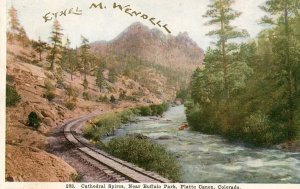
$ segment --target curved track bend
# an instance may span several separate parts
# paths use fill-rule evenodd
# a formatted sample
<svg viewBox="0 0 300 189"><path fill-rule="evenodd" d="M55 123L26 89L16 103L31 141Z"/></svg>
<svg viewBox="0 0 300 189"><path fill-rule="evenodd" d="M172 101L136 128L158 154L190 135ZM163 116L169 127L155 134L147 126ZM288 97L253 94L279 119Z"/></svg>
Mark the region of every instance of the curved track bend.
<svg viewBox="0 0 300 189"><path fill-rule="evenodd" d="M67 140L75 146L77 154L82 159L95 167L99 168L106 177L110 178L110 181L117 182L126 182L149 183L170 183L171 181L158 175L158 174L145 170L134 165L112 156L103 151L98 149L91 145L89 143L85 138L83 138L79 131L85 123L87 121L98 115L99 115L99 111L98 114L94 113L84 116L78 118L68 122L64 124L64 135Z"/></svg>

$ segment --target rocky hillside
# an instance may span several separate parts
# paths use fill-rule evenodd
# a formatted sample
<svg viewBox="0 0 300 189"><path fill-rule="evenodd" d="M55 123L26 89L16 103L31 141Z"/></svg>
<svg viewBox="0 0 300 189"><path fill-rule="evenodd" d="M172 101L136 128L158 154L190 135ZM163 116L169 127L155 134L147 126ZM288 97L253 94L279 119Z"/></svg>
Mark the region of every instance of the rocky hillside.
<svg viewBox="0 0 300 189"><path fill-rule="evenodd" d="M88 89L84 89L81 75L78 72L74 74L72 81L69 72L63 71L63 86L58 85L55 73L49 70L49 66L46 60L46 53L41 54L43 61L36 61L38 54L28 45L25 47L16 41L7 44L7 86L14 89L21 98L15 105L6 108L6 180L11 181L72 181L72 175L76 175L76 170L69 165L63 160L51 154L46 152L50 133L61 126L65 122L70 119L83 115L95 110L109 111L113 108L122 108L153 103L162 103L160 102L174 99L176 93L175 89L170 90L165 88L166 79L160 75L148 69L142 75L149 75L147 86L123 75L117 75L116 80L113 84L107 80L109 69L104 70L107 86L100 92L96 84L96 79L94 75L87 75L87 80L89 84ZM28 126L28 117L31 112L36 113L41 122L38 130ZM67 105L68 98L68 86L71 86L76 92L72 98L76 98L76 106L70 109ZM49 84L54 97L48 100L45 95L49 89ZM12 92L7 94L7 98L13 98L17 95ZM109 101L111 96L115 97L117 102L113 104Z"/></svg>
<svg viewBox="0 0 300 189"><path fill-rule="evenodd" d="M157 64L175 70L185 71L190 74L195 68L202 65L204 54L203 50L189 37L187 33L181 33L177 36L166 35L161 31L157 29L150 29L140 23L135 23L130 26L123 32L113 40L108 42L102 41L96 42L92 44L92 50L101 55L105 55L110 53L126 56L132 56L147 62Z"/></svg>

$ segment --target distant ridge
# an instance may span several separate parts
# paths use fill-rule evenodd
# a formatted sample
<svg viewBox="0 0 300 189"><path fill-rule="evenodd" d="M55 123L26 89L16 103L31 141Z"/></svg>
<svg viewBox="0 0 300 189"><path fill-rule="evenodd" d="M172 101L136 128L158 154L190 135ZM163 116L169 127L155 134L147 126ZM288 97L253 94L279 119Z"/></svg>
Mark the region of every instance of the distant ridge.
<svg viewBox="0 0 300 189"><path fill-rule="evenodd" d="M180 33L176 36L166 35L160 30L155 28L151 29L144 25L139 22L136 22L131 25L121 33L114 39L108 42L104 41L99 41L91 44L92 49L95 53L103 55L107 53L114 53L120 55L133 56L145 61L152 63L157 64L174 69L179 69L182 71L186 71L190 73L197 67L201 66L203 62L204 56L204 52L189 36L187 32Z"/></svg>

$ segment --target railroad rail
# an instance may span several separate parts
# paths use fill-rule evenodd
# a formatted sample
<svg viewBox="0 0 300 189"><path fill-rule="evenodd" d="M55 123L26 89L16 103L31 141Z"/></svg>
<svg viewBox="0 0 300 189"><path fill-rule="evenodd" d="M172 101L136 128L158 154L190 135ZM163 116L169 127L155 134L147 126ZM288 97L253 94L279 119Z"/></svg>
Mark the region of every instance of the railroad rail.
<svg viewBox="0 0 300 189"><path fill-rule="evenodd" d="M64 135L67 140L75 146L77 152L76 155L80 156L80 158L98 168L102 170L102 174L106 174L107 176L111 178L110 181L119 182L125 182L148 183L170 183L171 181L153 172L147 171L132 164L112 156L90 144L88 140L85 139L79 131L85 123L87 121L98 115L95 113L91 113L93 114L86 115L65 123L64 128Z"/></svg>

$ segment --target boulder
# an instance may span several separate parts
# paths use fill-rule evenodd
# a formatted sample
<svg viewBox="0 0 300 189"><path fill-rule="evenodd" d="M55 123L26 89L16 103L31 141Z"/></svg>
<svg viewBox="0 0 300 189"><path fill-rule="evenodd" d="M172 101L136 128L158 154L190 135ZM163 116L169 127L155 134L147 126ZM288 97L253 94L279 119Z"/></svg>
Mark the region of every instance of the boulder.
<svg viewBox="0 0 300 189"><path fill-rule="evenodd" d="M165 135L163 136L161 136L156 139L160 140L168 140L172 138L171 136Z"/></svg>
<svg viewBox="0 0 300 189"><path fill-rule="evenodd" d="M188 124L187 123L183 123L179 128L178 130L181 131L186 129L189 128Z"/></svg>

